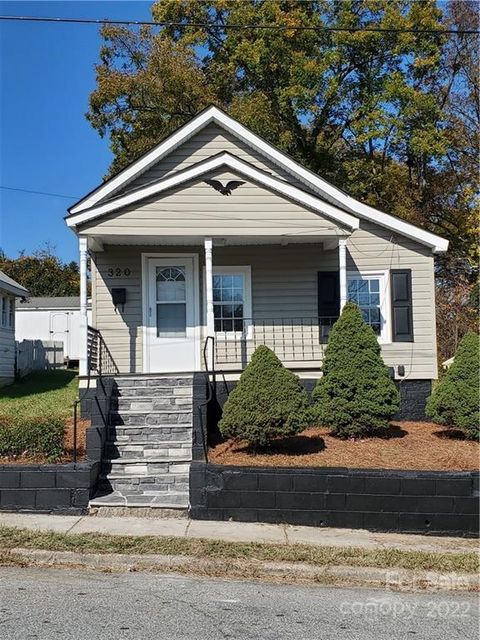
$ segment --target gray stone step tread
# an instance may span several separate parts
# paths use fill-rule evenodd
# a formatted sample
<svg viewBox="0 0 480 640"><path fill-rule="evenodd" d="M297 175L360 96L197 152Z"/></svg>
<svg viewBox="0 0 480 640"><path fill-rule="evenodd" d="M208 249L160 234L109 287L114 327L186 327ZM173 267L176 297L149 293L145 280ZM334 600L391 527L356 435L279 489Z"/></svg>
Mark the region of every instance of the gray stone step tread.
<svg viewBox="0 0 480 640"><path fill-rule="evenodd" d="M143 391L148 389L153 395L162 390L166 391L170 391L176 389L182 389L183 393L178 395L181 397L188 397L187 390L193 395L193 387L188 385L173 385L169 386L165 385L161 385L155 386L150 385L147 387L143 386L139 387L128 386L126 387L122 387L122 395L117 395L114 389L112 397L115 398L132 398L136 399L141 398L148 398L149 396L145 395L139 396L135 394L136 389L140 389ZM170 395L167 397L171 397Z"/></svg>
<svg viewBox="0 0 480 640"><path fill-rule="evenodd" d="M140 378L136 379L132 378L125 380L115 380L115 385L117 389L123 389L139 387L145 388L152 387L167 387L170 389L173 387L193 387L193 378L187 378L172 376L165 376L165 378L148 378L144 379Z"/></svg>
<svg viewBox="0 0 480 640"><path fill-rule="evenodd" d="M155 424L113 424L109 425L109 429L192 429L192 425L187 422L158 422Z"/></svg>
<svg viewBox="0 0 480 640"><path fill-rule="evenodd" d="M183 509L188 508L189 504L188 494L184 493L164 492L159 492L155 495L142 496L123 495L121 492L115 491L107 495L97 496L90 500L89 506L93 507L108 506L118 506L164 508Z"/></svg>
<svg viewBox="0 0 480 640"><path fill-rule="evenodd" d="M189 470L176 471L174 466L169 469L161 470L157 471L135 472L128 473L122 472L122 468L118 466L115 467L115 472L102 470L99 476L100 481L113 477L116 479L137 479L135 478L150 479L161 478L174 476L185 476L185 478L189 478ZM182 465L190 463L192 461L181 462ZM105 464L109 464L111 461L105 461Z"/></svg>
<svg viewBox="0 0 480 640"><path fill-rule="evenodd" d="M152 479L152 483L142 482L147 488L149 484L154 484L156 479L160 481L169 478L175 477L179 481L180 477L184 479L187 484L189 480L189 476L188 472L164 471L166 472L159 472L147 474L117 473L100 474L99 479L101 481L114 481L123 480L137 486L135 483L131 483L130 481L140 479L144 481L148 479Z"/></svg>
<svg viewBox="0 0 480 640"><path fill-rule="evenodd" d="M160 463L169 462L174 463L191 462L191 455L185 455L177 457L172 457L168 455L162 456L157 456L149 458L136 458L138 457L127 458L111 459L106 457L102 460L106 463L116 465L139 464L144 464L148 462L149 464L156 463Z"/></svg>
<svg viewBox="0 0 480 640"><path fill-rule="evenodd" d="M192 413L192 408L186 408L173 406L168 409L160 409L148 410L142 409L138 410L124 409L112 409L110 414L130 416L131 415L145 415L160 414L183 413Z"/></svg>
<svg viewBox="0 0 480 640"><path fill-rule="evenodd" d="M106 445L122 447L135 446L141 446L145 448L158 447L173 448L175 445L192 447L192 440L190 439L188 440L177 440L143 441L130 440L126 441L112 440L107 440L105 443Z"/></svg>

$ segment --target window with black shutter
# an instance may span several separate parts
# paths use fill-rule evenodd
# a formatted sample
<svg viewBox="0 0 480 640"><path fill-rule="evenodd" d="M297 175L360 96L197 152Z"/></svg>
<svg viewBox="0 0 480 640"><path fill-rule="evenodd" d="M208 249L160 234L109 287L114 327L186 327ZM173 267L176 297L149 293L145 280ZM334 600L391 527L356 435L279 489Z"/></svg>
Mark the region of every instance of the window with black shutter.
<svg viewBox="0 0 480 640"><path fill-rule="evenodd" d="M412 292L411 269L398 269L390 271L391 283L392 321L392 338L393 342L414 342L413 325Z"/></svg>
<svg viewBox="0 0 480 640"><path fill-rule="evenodd" d="M332 324L334 319L338 318L340 311L340 300L339 273L336 271L327 271L323 272L318 272L318 313L320 326L328 326Z"/></svg>

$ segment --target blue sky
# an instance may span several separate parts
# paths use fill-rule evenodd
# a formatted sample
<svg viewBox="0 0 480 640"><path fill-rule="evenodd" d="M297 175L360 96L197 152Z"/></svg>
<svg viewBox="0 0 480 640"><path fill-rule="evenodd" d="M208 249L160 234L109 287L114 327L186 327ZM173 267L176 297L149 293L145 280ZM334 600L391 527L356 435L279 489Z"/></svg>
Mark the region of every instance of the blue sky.
<svg viewBox="0 0 480 640"><path fill-rule="evenodd" d="M85 118L90 93L95 85L94 65L97 61L101 42L98 26L34 23L0 22L0 185L5 186L81 197L100 182L111 161L108 139L101 139ZM78 246L76 238L63 221L66 208L75 201L0 189L0 246L8 256L15 257L21 249L30 252L48 243L53 244L62 260L77 259ZM0 2L0 14L150 20L151 2L112 1Z"/></svg>

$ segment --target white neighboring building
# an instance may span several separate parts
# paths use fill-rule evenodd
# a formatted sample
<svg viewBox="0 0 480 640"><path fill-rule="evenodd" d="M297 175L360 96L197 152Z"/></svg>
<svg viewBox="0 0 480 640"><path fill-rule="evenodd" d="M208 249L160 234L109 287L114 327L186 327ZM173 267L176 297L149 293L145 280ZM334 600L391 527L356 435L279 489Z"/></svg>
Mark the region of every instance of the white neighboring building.
<svg viewBox="0 0 480 640"><path fill-rule="evenodd" d="M15 299L28 296L28 291L23 287L0 270L0 387L13 382L15 371Z"/></svg>
<svg viewBox="0 0 480 640"><path fill-rule="evenodd" d="M16 301L16 337L17 341L28 340L35 340L63 342L63 352L66 360L75 361L79 359L80 297L31 297L26 300ZM91 313L89 304L88 309L89 317Z"/></svg>

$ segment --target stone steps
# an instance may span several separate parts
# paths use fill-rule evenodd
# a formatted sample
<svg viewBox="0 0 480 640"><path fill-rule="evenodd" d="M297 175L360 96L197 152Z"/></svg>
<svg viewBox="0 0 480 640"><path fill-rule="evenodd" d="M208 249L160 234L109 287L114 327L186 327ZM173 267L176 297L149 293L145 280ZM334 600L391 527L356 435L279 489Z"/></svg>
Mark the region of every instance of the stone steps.
<svg viewBox="0 0 480 640"><path fill-rule="evenodd" d="M130 441L143 442L150 442L166 443L170 441L191 441L192 435L192 428L188 425L157 424L145 426L139 425L118 425L109 427L108 432L108 440L124 444Z"/></svg>
<svg viewBox="0 0 480 640"><path fill-rule="evenodd" d="M99 494L91 502L91 506L132 506L172 508L184 508L188 507L189 485L189 469L192 456L192 376L181 376L163 375L147 377L118 377L114 383L115 394L112 399L107 440L99 484Z"/></svg>
<svg viewBox="0 0 480 640"><path fill-rule="evenodd" d="M99 487L100 491L111 490L119 491L127 495L156 495L160 493L171 492L177 493L182 492L188 497L189 473L170 473L157 473L150 475L143 474L137 475L132 474L128 475L123 475L105 474L100 476Z"/></svg>
<svg viewBox="0 0 480 640"><path fill-rule="evenodd" d="M190 459L191 455L192 445L191 440L150 442L130 440L123 442L118 440L106 443L106 457L111 460L119 458L141 458L150 459L157 456L171 458L175 458Z"/></svg>
<svg viewBox="0 0 480 640"><path fill-rule="evenodd" d="M191 396L172 396L168 397L146 397L133 396L112 398L111 410L118 412L132 411L136 412L169 411L181 410L192 406L192 400Z"/></svg>
<svg viewBox="0 0 480 640"><path fill-rule="evenodd" d="M191 409L173 410L139 411L127 410L123 411L113 410L110 415L112 425L145 426L161 424L187 424L191 425L192 421L192 410Z"/></svg>
<svg viewBox="0 0 480 640"><path fill-rule="evenodd" d="M127 507L132 508L151 508L171 510L174 509L187 509L189 505L188 496L183 492L160 492L155 495L147 495L143 494L131 495L126 495L119 491L113 491L104 495L98 495L90 501L90 508L110 507L117 508Z"/></svg>

